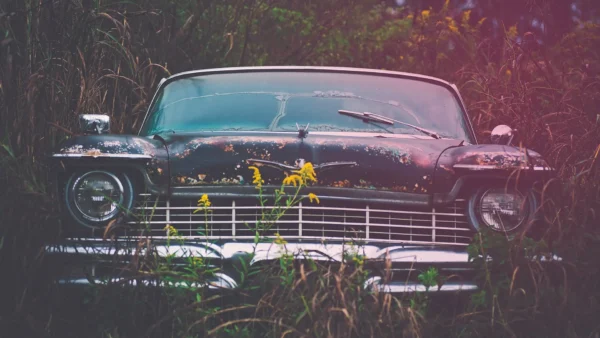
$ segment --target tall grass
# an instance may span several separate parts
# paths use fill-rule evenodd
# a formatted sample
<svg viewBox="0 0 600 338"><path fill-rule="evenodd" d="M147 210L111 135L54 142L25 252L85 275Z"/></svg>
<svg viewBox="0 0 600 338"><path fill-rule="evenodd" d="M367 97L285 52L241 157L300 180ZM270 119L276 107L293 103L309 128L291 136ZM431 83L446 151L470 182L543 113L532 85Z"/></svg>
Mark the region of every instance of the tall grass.
<svg viewBox="0 0 600 338"><path fill-rule="evenodd" d="M204 2L145 0L141 1L11 1L0 4L0 188L0 260L3 274L1 331L40 336L127 336L204 334L247 336L261 335L382 336L513 336L596 337L600 332L597 319L600 309L600 169L600 88L600 26L585 23L552 45L524 44L531 37L506 23L506 33L497 41L481 33L487 23L445 7L440 10L390 16L386 8L375 1L301 3L275 0ZM135 290L128 292L99 289L80 297L55 288L49 283L52 273L44 270L42 244L62 236L55 194L48 184L46 155L62 140L76 133L78 113L109 113L114 133L136 133L158 80L178 71L209 67L268 64L301 64L382 68L440 76L459 85L480 140L485 140L494 126L503 122L518 129L516 142L544 154L559 176L542 187L544 215L549 225L541 243L525 240L509 243L493 236L477 237L470 249L474 253L493 252L507 258L493 267L476 260L483 290L448 302L418 296L401 299L356 291L363 269L344 264L335 267L313 266L310 272L299 266L289 267L290 284L273 283L258 296L234 297L239 303L220 298L167 297ZM547 266L525 258L525 253L543 251L548 246L564 258ZM280 280L281 266L265 275Z"/></svg>

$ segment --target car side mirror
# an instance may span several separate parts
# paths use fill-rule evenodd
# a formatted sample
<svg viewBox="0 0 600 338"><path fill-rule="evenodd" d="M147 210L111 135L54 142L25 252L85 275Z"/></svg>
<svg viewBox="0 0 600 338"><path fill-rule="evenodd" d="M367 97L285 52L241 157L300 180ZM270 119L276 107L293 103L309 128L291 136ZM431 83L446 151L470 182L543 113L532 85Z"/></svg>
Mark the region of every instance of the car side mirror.
<svg viewBox="0 0 600 338"><path fill-rule="evenodd" d="M495 144L506 145L510 145L514 136L515 131L510 127L506 125L498 125L492 130L490 138L492 143Z"/></svg>
<svg viewBox="0 0 600 338"><path fill-rule="evenodd" d="M110 129L110 119L108 115L92 114L83 114L79 116L79 120L81 131L85 134L104 134L109 133Z"/></svg>

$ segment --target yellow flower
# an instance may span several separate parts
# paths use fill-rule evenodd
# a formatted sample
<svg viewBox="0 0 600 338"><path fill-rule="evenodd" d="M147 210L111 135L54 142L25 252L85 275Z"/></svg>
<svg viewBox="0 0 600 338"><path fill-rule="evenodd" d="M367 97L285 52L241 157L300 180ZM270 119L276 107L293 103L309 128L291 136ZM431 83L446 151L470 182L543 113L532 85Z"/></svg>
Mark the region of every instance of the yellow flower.
<svg viewBox="0 0 600 338"><path fill-rule="evenodd" d="M196 266L204 265L203 264L204 262L202 257L193 257L192 260L192 264Z"/></svg>
<svg viewBox="0 0 600 338"><path fill-rule="evenodd" d="M423 10L421 13L423 20L426 21L428 20L430 14L430 10Z"/></svg>
<svg viewBox="0 0 600 338"><path fill-rule="evenodd" d="M508 38L513 39L517 37L518 33L517 25L516 24L514 25L509 27L509 29L506 34Z"/></svg>
<svg viewBox="0 0 600 338"><path fill-rule="evenodd" d="M303 181L307 182L309 181L316 182L316 174L313 167L312 163L308 162L304 164L300 170L293 172L298 174L302 177Z"/></svg>
<svg viewBox="0 0 600 338"><path fill-rule="evenodd" d="M468 23L470 19L471 10L467 10L463 12L462 17L462 24L464 25L468 24Z"/></svg>
<svg viewBox="0 0 600 338"><path fill-rule="evenodd" d="M320 204L320 201L317 195L313 193L309 193L308 196L311 203L314 201L312 200L316 200L317 204Z"/></svg>
<svg viewBox="0 0 600 338"><path fill-rule="evenodd" d="M456 23L452 18L448 17L445 19L447 20L448 28L451 32L456 33L460 32L459 31L458 27L457 27Z"/></svg>
<svg viewBox="0 0 600 338"><path fill-rule="evenodd" d="M249 166L248 168L254 171L253 176L253 181L252 183L257 187L255 188L260 189L261 188L264 181L261 176L260 172L258 168L254 166Z"/></svg>
<svg viewBox="0 0 600 338"><path fill-rule="evenodd" d="M178 235L178 233L177 229L170 225L166 225L164 229L162 230L166 230L169 237L176 236Z"/></svg>
<svg viewBox="0 0 600 338"><path fill-rule="evenodd" d="M296 186L300 185L301 187L304 183L304 182L303 178L300 175L294 174L292 175L290 175L283 180L283 184L286 185L291 185Z"/></svg>
<svg viewBox="0 0 600 338"><path fill-rule="evenodd" d="M364 265L364 258L363 256L355 255L352 258L353 262L358 265L360 266Z"/></svg>
<svg viewBox="0 0 600 338"><path fill-rule="evenodd" d="M279 233L275 233L276 238L274 239L274 243L277 244L282 245L287 244L287 242Z"/></svg>
<svg viewBox="0 0 600 338"><path fill-rule="evenodd" d="M207 195L208 194L203 194L199 200L198 201L198 207L200 207L207 208L211 206L211 203Z"/></svg>

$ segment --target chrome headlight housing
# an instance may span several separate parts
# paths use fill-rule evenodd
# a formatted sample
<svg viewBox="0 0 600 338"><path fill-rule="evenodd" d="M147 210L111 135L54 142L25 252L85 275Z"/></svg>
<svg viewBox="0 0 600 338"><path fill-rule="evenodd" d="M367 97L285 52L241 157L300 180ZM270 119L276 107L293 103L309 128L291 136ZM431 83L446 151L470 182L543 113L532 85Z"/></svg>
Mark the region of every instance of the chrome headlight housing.
<svg viewBox="0 0 600 338"><path fill-rule="evenodd" d="M118 215L120 211L131 208L132 202L132 185L126 174L116 174L108 171L98 170L94 170L86 172L73 174L66 184L65 191L66 204L67 208L72 217L82 225L94 227L104 226Z"/></svg>
<svg viewBox="0 0 600 338"><path fill-rule="evenodd" d="M531 223L532 217L535 211L535 199L532 193L524 193L517 189L510 189L497 187L479 189L470 199L468 209L470 221L476 230L480 230L486 228L496 232L511 233L527 229Z"/></svg>

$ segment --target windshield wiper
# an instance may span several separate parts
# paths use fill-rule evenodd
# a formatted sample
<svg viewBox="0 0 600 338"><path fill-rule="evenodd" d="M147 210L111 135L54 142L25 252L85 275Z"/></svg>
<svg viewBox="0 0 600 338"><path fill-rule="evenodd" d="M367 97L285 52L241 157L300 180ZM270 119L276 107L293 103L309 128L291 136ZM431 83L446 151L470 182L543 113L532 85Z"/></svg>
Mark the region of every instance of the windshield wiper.
<svg viewBox="0 0 600 338"><path fill-rule="evenodd" d="M394 125L394 122L410 127L436 139L441 139L441 136L435 132L404 122L386 117L378 114L367 112L359 112L344 110L338 110L338 113L349 116L362 119L366 122L369 121L378 122L390 125Z"/></svg>

